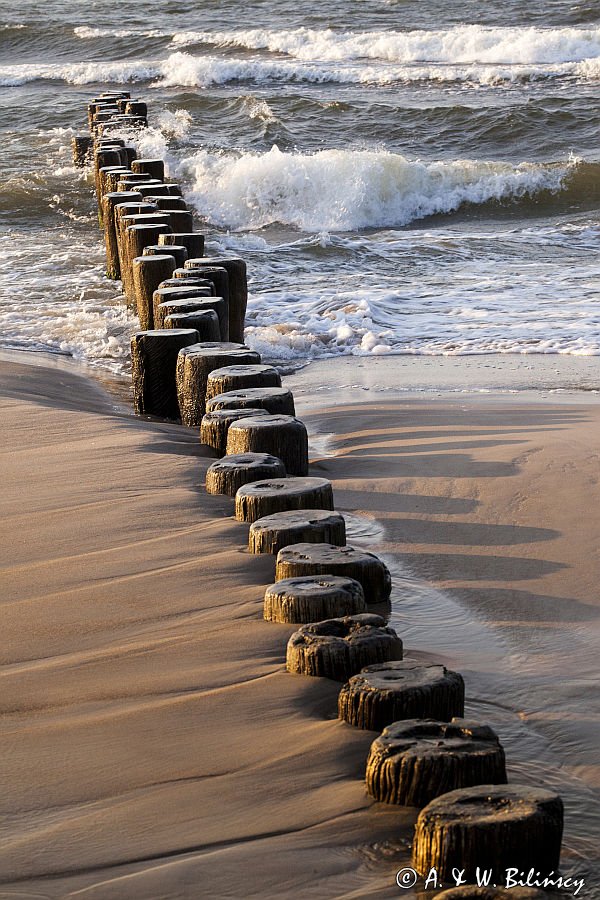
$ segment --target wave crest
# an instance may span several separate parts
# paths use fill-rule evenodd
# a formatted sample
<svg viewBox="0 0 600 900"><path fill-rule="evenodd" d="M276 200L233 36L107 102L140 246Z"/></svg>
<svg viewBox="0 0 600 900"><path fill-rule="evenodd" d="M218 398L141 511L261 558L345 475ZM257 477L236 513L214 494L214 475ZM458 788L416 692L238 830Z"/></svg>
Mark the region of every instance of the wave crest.
<svg viewBox="0 0 600 900"><path fill-rule="evenodd" d="M193 179L190 199L202 213L218 225L235 229L263 227L273 223L292 225L306 231L341 231L372 227L401 226L428 216L455 211L463 205L517 199L544 191L560 191L569 166L553 167L524 163L520 165L472 160L424 163L385 151L326 150L311 154L283 153L275 146L266 154L245 153L236 157L200 152L182 162L182 171Z"/></svg>

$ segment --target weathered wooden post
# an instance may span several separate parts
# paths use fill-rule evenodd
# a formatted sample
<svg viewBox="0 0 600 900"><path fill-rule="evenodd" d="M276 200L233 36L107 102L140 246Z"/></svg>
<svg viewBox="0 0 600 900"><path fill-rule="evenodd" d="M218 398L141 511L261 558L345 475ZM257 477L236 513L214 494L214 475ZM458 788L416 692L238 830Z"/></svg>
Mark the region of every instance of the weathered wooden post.
<svg viewBox="0 0 600 900"><path fill-rule="evenodd" d="M193 232L174 232L170 235L165 235L161 240L159 237L159 243L172 244L172 243L185 246L188 252L188 258L202 254L204 250L204 235Z"/></svg>
<svg viewBox="0 0 600 900"><path fill-rule="evenodd" d="M264 517L287 510L314 509L333 510L333 494L331 482L326 478L290 476L282 479L268 479L247 484L236 493L235 515L237 520L252 523ZM245 420L240 419L229 426L228 448L230 443L231 430ZM232 455L228 449L227 455Z"/></svg>
<svg viewBox="0 0 600 900"><path fill-rule="evenodd" d="M460 674L446 669L443 665L425 664L407 659L401 662L392 662L366 667L343 686L338 699L338 714L340 719L360 728L379 732L396 721L406 719L436 719L449 722L453 717L464 717L464 682Z"/></svg>
<svg viewBox="0 0 600 900"><path fill-rule="evenodd" d="M303 578L285 579L269 586L265 591L263 615L265 620L284 623L299 624L316 622L326 619L358 614L367 610L363 589L359 582L352 579L333 576L310 576Z"/></svg>
<svg viewBox="0 0 600 900"><path fill-rule="evenodd" d="M142 331L146 331L154 328L152 297L159 283L175 268L176 262L174 256L165 254L157 255L150 254L134 257L132 261L132 280L136 307Z"/></svg>
<svg viewBox="0 0 600 900"><path fill-rule="evenodd" d="M184 267L191 269L210 267L218 267L225 268L228 274L230 314L230 336L232 340L243 342L244 338L244 326L247 303L247 269L245 261L239 258L219 257L207 257L197 259L189 258Z"/></svg>
<svg viewBox="0 0 600 900"><path fill-rule="evenodd" d="M170 228L166 221L156 214L150 214L145 219L143 215L136 217L138 223L129 225L126 224L129 217L124 217L121 223L125 225L124 242L122 249L122 268L121 272L126 296L132 305L136 303L136 296L133 281L133 259L141 255L145 246L155 243L157 235L166 231Z"/></svg>
<svg viewBox="0 0 600 900"><path fill-rule="evenodd" d="M185 247L174 244L169 246L163 246L158 243L156 244L146 246L143 251L143 255L168 255L174 257L176 264L176 268L187 256L187 251Z"/></svg>
<svg viewBox="0 0 600 900"><path fill-rule="evenodd" d="M183 349L178 359L176 377L182 423L189 426L200 425L205 409L206 386L208 375L212 370L228 362L239 364L260 362L260 355L238 343L232 342L213 343L205 342L204 344Z"/></svg>
<svg viewBox="0 0 600 900"><path fill-rule="evenodd" d="M353 578L362 584L367 604L373 604L384 602L390 597L392 583L390 573L384 562L373 553L346 545L341 547L331 544L298 543L284 548L277 555L276 580L302 576L323 574L347 576Z"/></svg>
<svg viewBox="0 0 600 900"><path fill-rule="evenodd" d="M203 416L200 429L200 439L202 443L215 449L222 457L226 451L227 436L230 425L239 419L254 416L265 416L269 414L264 410L257 410L248 409L244 410L221 410Z"/></svg>
<svg viewBox="0 0 600 900"><path fill-rule="evenodd" d="M450 880L453 871L460 870L468 882L475 883L478 872L489 870L499 878L510 870L523 873L534 872L537 879L556 875L559 869L563 822L563 802L557 794L540 788L516 784L498 786L493 784L465 788L447 793L435 799L422 810L417 821L413 843L412 865L421 875L435 868L439 880Z"/></svg>
<svg viewBox="0 0 600 900"><path fill-rule="evenodd" d="M274 367L262 364L253 366L228 366L215 370L210 373L207 384L207 401L219 395L227 392L259 387L281 387L281 377L279 373Z"/></svg>
<svg viewBox="0 0 600 900"><path fill-rule="evenodd" d="M171 228L174 233L181 232L188 232L193 230L193 216L190 211L178 209L169 209L168 212L170 219Z"/></svg>
<svg viewBox="0 0 600 900"><path fill-rule="evenodd" d="M114 191L104 194L102 204L105 239L106 255L107 262L106 269L107 277L115 280L120 277L120 270L118 249L115 226L114 210L117 204L128 201L132 202L141 200L141 196L135 191L131 191L126 193Z"/></svg>
<svg viewBox="0 0 600 900"><path fill-rule="evenodd" d="M261 419L250 418L237 422L231 426L228 435L227 454L245 452L267 452L282 459L289 475L305 476L308 471L308 438L305 426L298 418L286 415L271 415Z"/></svg>
<svg viewBox="0 0 600 900"><path fill-rule="evenodd" d="M152 202L155 203L158 208L167 212L187 211L188 207L186 201L181 197L176 197L162 194L164 195L148 195L147 199Z"/></svg>
<svg viewBox="0 0 600 900"><path fill-rule="evenodd" d="M114 205L113 211L113 215L115 238L119 263L119 270L120 274L124 271L125 251L124 231L127 223L124 224L124 220L129 216L141 215L157 211L154 205L138 200L125 200L125 202L120 202L117 200ZM127 197L127 194L132 192L116 191Z"/></svg>
<svg viewBox="0 0 600 900"><path fill-rule="evenodd" d="M209 293L208 288L196 287L195 292L182 295L175 292L167 297L162 303L157 302L165 297L165 292L169 289L160 287L154 294L154 300L155 322L160 324L170 315L176 315L207 310L213 310L217 315L219 323L219 340L223 342L223 333L227 324L226 318L227 310L223 298L215 297Z"/></svg>
<svg viewBox="0 0 600 900"><path fill-rule="evenodd" d="M290 637L287 647L286 667L289 672L316 677L325 677L344 682L367 665L403 659L403 643L393 628L387 625L384 619L379 616L367 613L361 614L328 620L304 625Z"/></svg>
<svg viewBox="0 0 600 900"><path fill-rule="evenodd" d="M273 415L295 415L294 397L288 389L280 387L259 388L248 388L244 390L233 390L216 396L206 402L206 411L210 412L217 409L232 408L263 408Z"/></svg>
<svg viewBox="0 0 600 900"><path fill-rule="evenodd" d="M134 173L145 173L149 175L154 179L155 179L163 183L165 175L165 165L163 159L138 158L133 162L131 167Z"/></svg>
<svg viewBox="0 0 600 900"><path fill-rule="evenodd" d="M486 725L455 718L450 723L429 719L413 719L395 722L385 728L381 735L372 743L366 765L366 785L368 793L379 802L409 806L423 807L436 797L456 789L482 784L505 784L507 780L504 752L495 732Z"/></svg>
<svg viewBox="0 0 600 900"><path fill-rule="evenodd" d="M276 554L286 546L301 543L328 543L343 547L346 542L345 518L337 512L320 509L309 510L288 510L263 517L252 523L249 533L249 551L254 554Z"/></svg>
<svg viewBox="0 0 600 900"><path fill-rule="evenodd" d="M91 162L93 150L93 138L86 135L78 135L73 137L71 142L72 146L73 162L76 167L83 168Z"/></svg>
<svg viewBox="0 0 600 900"><path fill-rule="evenodd" d="M192 270L184 268L182 269L176 269L172 277L184 280L191 278L200 277L210 280L214 285L216 296L224 297L229 311L229 280L227 272L223 267L203 267L202 270ZM231 333L228 325L228 333Z"/></svg>
<svg viewBox="0 0 600 900"><path fill-rule="evenodd" d="M241 486L259 479L278 478L285 477L285 468L282 461L268 454L258 454L250 453L224 457L210 466L207 471L205 484L207 492L213 494L223 494L234 497Z"/></svg>
<svg viewBox="0 0 600 900"><path fill-rule="evenodd" d="M147 414L175 420L179 417L175 376L177 357L181 349L197 342L198 334L193 330L156 330L135 333L131 343L134 410L139 414Z"/></svg>
<svg viewBox="0 0 600 900"><path fill-rule="evenodd" d="M198 331L200 342L220 342L221 338L218 316L214 309L201 309L190 312L169 314L164 320L163 328L192 328Z"/></svg>
<svg viewBox="0 0 600 900"><path fill-rule="evenodd" d="M145 102L137 100L129 100L125 105L124 112L126 116L140 118L144 120L147 125L147 105Z"/></svg>

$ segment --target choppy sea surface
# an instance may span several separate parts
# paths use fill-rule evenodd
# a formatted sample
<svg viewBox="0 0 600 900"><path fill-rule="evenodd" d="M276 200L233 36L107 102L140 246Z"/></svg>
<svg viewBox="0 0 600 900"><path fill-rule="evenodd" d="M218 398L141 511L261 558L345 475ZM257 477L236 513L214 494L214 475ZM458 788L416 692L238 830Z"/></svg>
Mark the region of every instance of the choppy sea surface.
<svg viewBox="0 0 600 900"><path fill-rule="evenodd" d="M172 177L181 180L214 252L244 255L252 276L247 338L267 359L282 362L341 354L600 353L600 315L598 311L600 167L600 12L597 3L556 0L543 4L438 0L336 0L328 5L208 0L194 10L169 0L120 8L110 2L19 1L3 7L0 17L0 135L3 147L0 192L0 340L3 347L61 352L117 372L127 369L129 336L137 324L102 273L103 254L89 179L72 167L69 144L72 134L84 131L84 103L103 87L126 85L149 102L151 127L138 142L143 153L167 157Z"/></svg>

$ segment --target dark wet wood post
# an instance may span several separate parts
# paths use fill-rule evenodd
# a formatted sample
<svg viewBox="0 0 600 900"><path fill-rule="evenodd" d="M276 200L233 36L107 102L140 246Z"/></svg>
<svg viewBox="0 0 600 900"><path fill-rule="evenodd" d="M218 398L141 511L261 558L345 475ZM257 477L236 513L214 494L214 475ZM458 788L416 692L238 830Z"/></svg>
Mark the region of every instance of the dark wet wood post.
<svg viewBox="0 0 600 900"><path fill-rule="evenodd" d="M289 477L282 479L271 479L259 481L246 485L237 492L235 514L237 521L253 522L267 516L287 510L314 509L333 510L333 492L331 483L328 479L316 477ZM230 424L227 455L232 455L229 449L232 429L243 424L244 418Z"/></svg>
<svg viewBox="0 0 600 900"><path fill-rule="evenodd" d="M96 151L94 156L95 180L97 201L99 204L101 200L100 183L100 177L99 173L101 168L108 166L120 166L124 165L121 149L116 149L100 150Z"/></svg>
<svg viewBox="0 0 600 900"><path fill-rule="evenodd" d="M216 296L224 298L227 308L227 337L223 336L222 340L229 340L230 333L229 302L229 278L226 269L222 267L205 266L199 271L184 268L175 270L173 277L185 280L191 277L196 277L200 276L209 280L214 284L215 292Z"/></svg>
<svg viewBox="0 0 600 900"><path fill-rule="evenodd" d="M188 253L188 258L201 255L204 251L204 235L192 232L174 232L170 235L166 235L159 239L159 243L170 244L176 244L185 246Z"/></svg>
<svg viewBox="0 0 600 900"><path fill-rule="evenodd" d="M205 484L207 492L213 494L222 494L235 497L238 489L247 483L262 479L285 477L285 467L280 460L268 454L251 454L226 456L208 467Z"/></svg>
<svg viewBox="0 0 600 900"><path fill-rule="evenodd" d="M464 870L464 879L474 884L478 870L490 870L502 876L509 868L526 873L533 871L537 879L555 875L559 869L563 822L563 802L557 794L540 788L516 784L506 785L484 785L452 791L435 799L422 810L417 821L413 843L412 866L422 875L435 867L439 880L450 880L453 870Z"/></svg>
<svg viewBox="0 0 600 900"><path fill-rule="evenodd" d="M182 295L176 292L171 295L171 299L167 299L162 304L157 301L166 296L167 288L160 287L155 293L153 301L154 305L154 321L162 326L167 316L197 312L207 310L213 310L217 315L219 323L219 341L222 341L222 319L227 314L223 299L210 295L206 288L198 287L194 289L194 293L189 292Z"/></svg>
<svg viewBox="0 0 600 900"><path fill-rule="evenodd" d="M287 647L286 660L287 671L307 676L326 677L343 682L360 671L364 666L402 659L403 645L395 630L387 625L382 617L367 613L322 621L304 625L290 637Z"/></svg>
<svg viewBox="0 0 600 900"><path fill-rule="evenodd" d="M91 162L93 150L93 138L86 135L78 135L73 137L71 142L72 146L73 162L76 167L83 168Z"/></svg>
<svg viewBox="0 0 600 900"><path fill-rule="evenodd" d="M181 197L176 197L169 195L152 194L147 196L147 199L156 204L158 208L167 212L187 211L188 207L186 201Z"/></svg>
<svg viewBox="0 0 600 900"><path fill-rule="evenodd" d="M228 274L228 278L230 313L230 339L241 342L244 340L244 327L248 293L247 288L247 269L245 261L239 258L217 257L207 257L198 259L191 258L186 262L185 267L190 269L195 268L211 267L215 266L225 268Z"/></svg>
<svg viewBox="0 0 600 900"><path fill-rule="evenodd" d="M172 256L175 260L176 264L175 268L179 266L181 261L187 257L187 251L185 247L176 245L174 244L170 246L162 246L158 243L156 244L146 246L143 251L143 255L167 255Z"/></svg>
<svg viewBox="0 0 600 900"><path fill-rule="evenodd" d="M409 806L423 807L436 797L455 789L482 784L505 784L507 780L504 752L497 735L488 726L454 717L450 723L429 719L413 719L395 722L385 728L381 735L372 743L366 765L366 788L371 797L381 802Z"/></svg>
<svg viewBox="0 0 600 900"><path fill-rule="evenodd" d="M132 261L132 280L136 307L142 330L146 331L154 328L153 317L153 307L152 302L153 294L160 282L169 275L176 265L175 258L170 255L163 254L159 255L144 255L135 257Z"/></svg>
<svg viewBox="0 0 600 900"><path fill-rule="evenodd" d="M145 173L149 175L154 179L163 182L165 175L165 165L163 160L161 159L137 158L132 164L131 168L134 173Z"/></svg>
<svg viewBox="0 0 600 900"><path fill-rule="evenodd" d="M382 603L389 599L392 585L390 572L384 562L373 553L346 545L341 547L325 543L316 544L308 543L298 543L286 547L278 553L276 569L276 580L294 577L323 574L332 574L352 577L362 584L367 603L372 604Z"/></svg>
<svg viewBox="0 0 600 900"><path fill-rule="evenodd" d="M168 328L193 328L198 331L200 342L220 342L220 330L218 317L216 312L212 308L190 312L170 315L165 318L163 327Z"/></svg>
<svg viewBox="0 0 600 900"><path fill-rule="evenodd" d="M124 237L124 252L121 258L123 263L121 272L127 298L134 305L136 298L133 280L133 259L141 255L145 246L155 243L158 234L168 230L170 226L156 214L151 214L142 222L143 213L138 219L137 224L128 225L125 230ZM123 219L126 223L128 217Z"/></svg>
<svg viewBox="0 0 600 900"><path fill-rule="evenodd" d="M144 124L147 124L147 105L145 102L137 100L129 100L125 105L124 112L126 116L138 118L144 120Z"/></svg>
<svg viewBox="0 0 600 900"><path fill-rule="evenodd" d="M159 196L163 198L167 198L176 199L171 197L168 186L163 183L158 183L154 180L139 187L143 191L143 195L153 199Z"/></svg>
<svg viewBox="0 0 600 900"><path fill-rule="evenodd" d="M104 195L102 203L106 253L106 273L108 278L115 280L120 277L120 270L118 248L115 228L114 211L116 205L124 202L141 201L141 195L134 191L125 193L121 192L109 192Z"/></svg>
<svg viewBox="0 0 600 900"><path fill-rule="evenodd" d="M267 452L282 459L290 475L306 476L308 469L308 438L305 426L300 420L292 416L282 415L271 415L267 418L258 420L248 419L236 423L230 429L228 437L227 454L243 452Z"/></svg>
<svg viewBox="0 0 600 900"><path fill-rule="evenodd" d="M361 673L353 677L343 686L338 699L338 712L339 718L359 728L381 732L387 726L402 719L435 719L448 722L454 717L463 717L465 688L462 676L440 665L421 664L413 659L365 667Z"/></svg>
<svg viewBox="0 0 600 900"><path fill-rule="evenodd" d="M269 586L265 592L263 614L265 620L270 621L295 624L311 623L342 616L359 614L367 610L364 594L361 584L353 579L336 576L310 576L303 578L285 579Z"/></svg>
<svg viewBox="0 0 600 900"><path fill-rule="evenodd" d="M134 410L139 414L153 415L174 420L179 419L175 373L178 353L184 348L199 341L196 330L156 330L135 333L131 343Z"/></svg>
<svg viewBox="0 0 600 900"><path fill-rule="evenodd" d="M176 209L169 209L170 223L173 233L182 232L189 232L193 230L193 217L192 213L186 210Z"/></svg>
<svg viewBox="0 0 600 900"><path fill-rule="evenodd" d="M123 273L125 269L124 261L125 259L125 248L124 233L126 225L125 221L129 216L133 216L146 214L157 211L154 205L139 200L131 201L126 201L122 203L117 201L114 205L113 216L115 237L119 262L119 269L121 277L124 283ZM116 191L126 196L131 192L120 191ZM123 282L123 290L126 289ZM131 225L134 220L130 220Z"/></svg>
<svg viewBox="0 0 600 900"><path fill-rule="evenodd" d="M254 554L276 554L285 547L299 543L326 543L344 547L346 542L345 518L337 512L319 509L309 510L288 510L263 517L252 523L249 533L248 550Z"/></svg>
<svg viewBox="0 0 600 900"><path fill-rule="evenodd" d="M230 408L263 408L273 415L295 415L295 408L293 395L288 389L280 387L258 387L241 390L233 390L216 396L206 402L206 411L209 412L217 409Z"/></svg>
<svg viewBox="0 0 600 900"><path fill-rule="evenodd" d="M191 426L200 425L205 409L206 384L209 372L227 362L239 364L260 362L260 355L237 343L227 342L206 343L192 348L185 348L180 355L177 364L177 385L182 423Z"/></svg>

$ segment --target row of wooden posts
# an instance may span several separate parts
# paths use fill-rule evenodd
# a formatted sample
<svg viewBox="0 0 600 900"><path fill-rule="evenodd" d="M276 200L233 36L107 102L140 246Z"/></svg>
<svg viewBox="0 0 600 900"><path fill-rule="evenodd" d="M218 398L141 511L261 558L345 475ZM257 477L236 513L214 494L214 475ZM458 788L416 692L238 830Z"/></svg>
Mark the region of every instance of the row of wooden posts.
<svg viewBox="0 0 600 900"><path fill-rule="evenodd" d="M141 326L131 343L134 404L137 412L177 420L190 427L199 427L201 440L222 456L206 472L206 491L235 497L235 518L249 524L249 551L276 555L275 582L265 590L264 619L300 625L287 643L287 671L341 681L338 716L352 725L380 733L371 746L366 765L366 789L379 802L422 807L414 832L412 865L422 876L434 868L442 882L461 869L470 884L478 868L534 870L541 874L558 871L564 810L559 796L534 786L507 784L504 752L496 734L487 725L463 719L465 692L462 676L439 665L403 658L402 640L386 622L392 586L389 569L375 554L347 545L344 516L334 510L333 486L326 478L310 477L306 426L296 417L293 394L282 385L279 372L243 343L247 296L246 263L240 258L204 256L204 235L197 233L179 185L168 180L162 159L141 159L118 133L147 126L147 104L121 91L104 93L87 104L90 134L73 138L74 161L79 165L91 163L105 240L108 278L121 280L125 300L138 314Z"/></svg>

